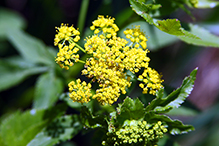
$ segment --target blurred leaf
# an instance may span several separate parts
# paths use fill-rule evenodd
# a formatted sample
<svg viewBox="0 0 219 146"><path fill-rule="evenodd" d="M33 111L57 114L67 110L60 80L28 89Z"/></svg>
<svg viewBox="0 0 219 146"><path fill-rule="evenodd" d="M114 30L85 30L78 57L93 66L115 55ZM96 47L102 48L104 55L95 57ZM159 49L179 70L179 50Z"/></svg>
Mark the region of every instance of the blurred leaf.
<svg viewBox="0 0 219 146"><path fill-rule="evenodd" d="M147 112L145 116L145 120L148 121L152 122L155 121L153 122L161 121L166 123L168 127L166 128L168 128L168 132L173 135L177 134L181 134L190 132L190 131L194 130L194 127L190 125L184 125L181 121L177 120L173 120L168 117L169 116L155 114L154 112Z"/></svg>
<svg viewBox="0 0 219 146"><path fill-rule="evenodd" d="M1 19L0 24L0 38L5 38L6 36L7 31L11 29L22 29L26 27L26 24L25 19L22 18L17 12L13 11L0 7L0 21Z"/></svg>
<svg viewBox="0 0 219 146"><path fill-rule="evenodd" d="M215 0L198 0L197 8L213 8L217 6L219 6L219 2Z"/></svg>
<svg viewBox="0 0 219 146"><path fill-rule="evenodd" d="M39 63L47 65L53 65L54 63L54 58L43 43L42 41L20 30L10 30L7 35L9 40L14 46L17 50L22 56L24 59L33 63Z"/></svg>
<svg viewBox="0 0 219 146"><path fill-rule="evenodd" d="M0 135L0 145L2 146L6 146L2 137Z"/></svg>
<svg viewBox="0 0 219 146"><path fill-rule="evenodd" d="M29 63L18 57L12 57L2 60L0 60L0 84L0 91L7 89L21 82L29 76L47 71L49 69L46 67L41 67L32 65L34 64Z"/></svg>
<svg viewBox="0 0 219 146"><path fill-rule="evenodd" d="M194 116L198 114L198 112L190 108L189 108L182 106L179 108L174 108L166 114L169 114L167 115L176 116Z"/></svg>
<svg viewBox="0 0 219 146"><path fill-rule="evenodd" d="M202 146L206 145L210 146L214 146L219 145L219 141L218 137L219 133L219 127L218 122L217 120L217 124L213 125L209 131L209 133L207 137L208 138L203 139Z"/></svg>
<svg viewBox="0 0 219 146"><path fill-rule="evenodd" d="M122 124L125 120L130 119L138 120L143 118L145 114L144 107L144 106L140 100L138 98L134 100L128 97L126 97L126 98L122 104L121 103L117 109L117 114L118 112L117 118L121 126Z"/></svg>
<svg viewBox="0 0 219 146"><path fill-rule="evenodd" d="M0 131L0 136L3 140L5 145L11 146L15 146L15 145L19 146L23 146L27 144L34 138L37 133L38 133L54 119L62 114L66 109L66 105L61 104L63 105L58 105L50 109L46 110L38 110L34 109L26 111L22 113L18 111L2 121Z"/></svg>
<svg viewBox="0 0 219 146"><path fill-rule="evenodd" d="M123 24L130 18L133 13L133 11L129 8L126 9L122 11L116 16L115 21L117 22L115 22L118 26L119 27Z"/></svg>
<svg viewBox="0 0 219 146"><path fill-rule="evenodd" d="M156 16L164 16L168 15L172 13L178 9L180 8L185 11L185 12L191 16L192 16L192 15L189 9L187 9L189 8L184 6L186 5L190 7L195 7L196 1L190 0L169 0L165 1L161 0L156 0L156 3L160 4L161 6L156 13L155 17Z"/></svg>
<svg viewBox="0 0 219 146"><path fill-rule="evenodd" d="M196 67L190 74L190 76L184 78L182 85L177 89L168 95L167 97L163 98L161 97L164 95L159 92L163 92L163 89L162 89L157 93L160 93L155 96L158 96L146 107L146 111L149 111L154 110L155 112L164 113L168 110L166 109L178 108L184 101L189 95L193 89L195 78L196 80L197 69Z"/></svg>
<svg viewBox="0 0 219 146"><path fill-rule="evenodd" d="M149 25L147 22L143 21L139 21L132 23L128 25L123 29L119 32L119 36L125 38L123 31L128 28L132 28L133 26L137 26L139 25L141 29L146 35L148 39L147 44L147 48L152 51L154 51L171 44L179 40L176 36L172 35L171 35L160 30L154 26Z"/></svg>
<svg viewBox="0 0 219 146"><path fill-rule="evenodd" d="M60 142L61 141L65 141L71 139L77 134L78 134L83 127L80 122L78 115L70 115L72 116L67 115L59 118L52 122L48 127L38 134L37 134L33 140L29 142L27 146L42 146L40 145L47 146L51 146L56 144Z"/></svg>
<svg viewBox="0 0 219 146"><path fill-rule="evenodd" d="M59 141L59 139L55 138L53 138L47 135L43 132L41 132L37 134L34 139L33 139L26 145L29 146L52 146L58 143Z"/></svg>
<svg viewBox="0 0 219 146"><path fill-rule="evenodd" d="M104 115L100 115L94 116L89 109L85 106L84 105L81 109L81 113L80 115L81 121L85 127L86 126L88 128L99 128L97 127L103 128L107 128L107 124L105 118L105 116Z"/></svg>
<svg viewBox="0 0 219 146"><path fill-rule="evenodd" d="M190 24L189 23L190 30L191 32L201 38L201 40L193 38L189 38L182 36L178 37L182 40L188 43L189 44L191 44L200 46L213 47L217 47L218 49L219 45L219 37L212 34L207 30L206 30L203 28L196 25Z"/></svg>
<svg viewBox="0 0 219 146"><path fill-rule="evenodd" d="M33 103L33 108L38 109L45 109L51 106L53 106L58 99L59 94L61 93L63 89L63 85L61 79L57 78L54 73L55 72L50 71L46 73L41 75L38 79L36 85L35 95Z"/></svg>

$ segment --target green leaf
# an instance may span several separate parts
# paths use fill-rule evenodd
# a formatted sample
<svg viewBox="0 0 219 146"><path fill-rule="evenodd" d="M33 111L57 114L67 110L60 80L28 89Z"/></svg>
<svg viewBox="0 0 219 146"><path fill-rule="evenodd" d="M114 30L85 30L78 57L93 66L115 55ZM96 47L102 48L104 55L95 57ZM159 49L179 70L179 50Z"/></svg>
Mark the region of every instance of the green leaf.
<svg viewBox="0 0 219 146"><path fill-rule="evenodd" d="M25 19L20 16L17 12L9 10L10 9L6 9L1 7L0 10L0 20L3 20L1 21L0 22L0 38L5 38L6 36L6 32L7 34L8 30L13 29L22 29L26 27L26 23Z"/></svg>
<svg viewBox="0 0 219 146"><path fill-rule="evenodd" d="M198 112L190 108L189 108L182 106L179 108L174 108L166 114L169 114L167 115L176 116L194 116L198 114Z"/></svg>
<svg viewBox="0 0 219 146"><path fill-rule="evenodd" d="M117 15L115 18L115 21L117 22L115 22L118 26L120 29L121 25L122 25L128 20L130 19L131 15L133 15L133 11L129 8L127 8L123 10L118 14Z"/></svg>
<svg viewBox="0 0 219 146"><path fill-rule="evenodd" d="M7 35L9 40L14 46L24 59L33 63L38 63L48 65L53 65L54 63L54 58L43 43L42 41L20 30L11 30L10 32L9 30Z"/></svg>
<svg viewBox="0 0 219 146"><path fill-rule="evenodd" d="M178 36L178 37L181 36L185 37L186 38L190 38L198 40L199 40L201 39L191 33L187 31L182 28L179 20L177 19L167 19L165 20L158 20L157 23L159 25L156 25L159 29L167 33Z"/></svg>
<svg viewBox="0 0 219 146"><path fill-rule="evenodd" d="M207 30L203 28L196 25L190 24L189 23L189 27L191 32L192 33L196 35L200 38L202 39L190 38L183 36L179 36L179 40L180 39L186 42L186 43L200 46L213 47L217 47L218 49L219 45L219 37L212 34Z"/></svg>
<svg viewBox="0 0 219 146"><path fill-rule="evenodd" d="M150 6L146 4L145 4L142 2L140 2L136 0L129 0L130 4L131 8L132 6L133 11L134 11L139 15L145 19L149 24L153 24L154 23L153 19L148 13L149 10L150 12Z"/></svg>
<svg viewBox="0 0 219 146"><path fill-rule="evenodd" d="M139 21L132 23L128 25L123 29L119 32L119 36L123 38L125 38L123 31L128 28L132 28L133 26L137 26L139 25L141 30L145 33L148 39L147 44L147 49L151 50L149 51L154 51L171 44L179 40L176 36L172 35L171 35L160 30L154 26L148 24L147 22L143 21Z"/></svg>
<svg viewBox="0 0 219 146"><path fill-rule="evenodd" d="M42 146L40 145L47 146L51 146L56 144L60 142L61 141L65 141L71 139L82 130L83 126L81 125L80 120L78 115L68 115L59 118L55 120L46 128L43 131L36 135L34 139L29 142L27 146Z"/></svg>
<svg viewBox="0 0 219 146"><path fill-rule="evenodd" d="M219 2L214 0L198 0L198 3L196 7L199 8L213 8L217 6L219 6Z"/></svg>
<svg viewBox="0 0 219 146"><path fill-rule="evenodd" d="M194 130L194 127L190 125L184 125L181 121L177 120L173 120L168 117L169 116L155 114L154 112L147 112L145 116L145 120L149 122L156 122L158 121L165 122L168 127L167 128L169 133L173 135L187 133Z"/></svg>
<svg viewBox="0 0 219 146"><path fill-rule="evenodd" d="M89 109L85 106L84 105L81 109L81 113L80 115L81 121L85 127L86 126L88 128L98 128L98 127L107 129L107 124L105 118L105 116L104 115L100 115L94 116Z"/></svg>
<svg viewBox="0 0 219 146"><path fill-rule="evenodd" d="M160 113L164 113L172 109L173 108L178 108L184 101L189 95L193 89L195 78L196 80L197 69L196 67L190 74L190 76L184 78L182 85L177 89L168 95L167 97L163 98L161 93L159 92L163 92L163 89L162 89L157 93L157 97L146 107L146 111L150 111L153 110L156 112Z"/></svg>
<svg viewBox="0 0 219 146"><path fill-rule="evenodd" d="M152 17L154 15L150 15L150 13L149 12L153 10L151 5L154 5L152 4L146 4L137 0L129 0L130 3L132 8L135 12L146 20L149 24L154 25L162 31L163 31L169 34L178 36L183 36L187 38L190 38L199 40L200 38L193 34L187 31L182 28L179 20L177 19L171 19L161 20L157 20ZM179 3L178 5L180 6L183 5ZM156 7L157 9L160 7ZM158 3L157 5L159 5Z"/></svg>
<svg viewBox="0 0 219 146"><path fill-rule="evenodd" d="M157 27L161 30L167 33L174 35L184 35L183 30L182 32L180 21L177 19L167 19L165 20L159 20L157 21L158 25Z"/></svg>
<svg viewBox="0 0 219 146"><path fill-rule="evenodd" d="M38 79L36 85L35 95L33 103L33 108L38 109L45 109L54 105L58 99L59 95L62 92L63 88L62 80L55 76L54 72L50 71L46 73L41 75Z"/></svg>
<svg viewBox="0 0 219 146"><path fill-rule="evenodd" d="M145 115L144 106L140 100L138 98L134 100L128 97L126 97L126 98L122 104L119 104L119 107L117 109L117 118L121 126L123 122L128 119L129 120L133 120L131 119L137 120L142 119L144 116Z"/></svg>
<svg viewBox="0 0 219 146"><path fill-rule="evenodd" d="M0 136L3 140L5 145L13 146L11 145L22 146L27 145L36 135L38 133L54 119L62 114L66 109L66 105L61 104L63 105L58 105L50 109L46 110L38 110L34 109L26 111L27 112L22 113L18 111L2 121L0 129Z"/></svg>
<svg viewBox="0 0 219 146"><path fill-rule="evenodd" d="M48 68L47 67L43 67L37 66L29 62L27 62L21 58L19 57L12 57L2 60L0 60L0 84L0 91L7 89L18 84L27 78L28 76L44 72L48 70Z"/></svg>

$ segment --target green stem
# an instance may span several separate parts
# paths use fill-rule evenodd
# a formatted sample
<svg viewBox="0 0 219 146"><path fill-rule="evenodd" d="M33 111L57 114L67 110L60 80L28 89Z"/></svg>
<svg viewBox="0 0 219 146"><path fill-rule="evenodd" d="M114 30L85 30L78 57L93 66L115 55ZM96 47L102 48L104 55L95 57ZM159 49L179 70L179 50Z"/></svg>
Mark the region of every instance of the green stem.
<svg viewBox="0 0 219 146"><path fill-rule="evenodd" d="M89 0L82 0L80 11L79 16L78 24L77 25L82 35L83 31L84 25L85 24L85 20L88 8L89 2Z"/></svg>
<svg viewBox="0 0 219 146"><path fill-rule="evenodd" d="M82 60L79 60L77 61L84 64L86 62Z"/></svg>
<svg viewBox="0 0 219 146"><path fill-rule="evenodd" d="M81 46L76 43L75 44L79 49L85 53L87 52L81 47Z"/></svg>

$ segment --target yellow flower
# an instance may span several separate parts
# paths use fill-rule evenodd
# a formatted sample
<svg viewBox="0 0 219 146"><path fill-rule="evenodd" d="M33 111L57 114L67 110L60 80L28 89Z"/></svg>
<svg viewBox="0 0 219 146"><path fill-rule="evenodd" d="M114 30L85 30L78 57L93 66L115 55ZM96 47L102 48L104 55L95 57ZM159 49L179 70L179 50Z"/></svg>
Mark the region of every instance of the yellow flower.
<svg viewBox="0 0 219 146"><path fill-rule="evenodd" d="M91 88L91 84L89 83L87 84L84 80L81 84L81 80L79 79L77 79L75 83L75 81L72 81L68 84L69 88L69 96L74 102L85 103L89 102L90 100L91 95L92 97Z"/></svg>
<svg viewBox="0 0 219 146"><path fill-rule="evenodd" d="M104 18L106 17L103 17L105 16L99 15L97 20L93 21L93 25L89 28L94 31L95 34L99 34L97 33L102 32L105 34L101 36L103 39L108 38L110 38L117 35L117 31L120 29L118 27L115 23L114 25L114 20L116 19L109 17Z"/></svg>
<svg viewBox="0 0 219 146"><path fill-rule="evenodd" d="M116 145L116 143L117 143L122 146L129 145L156 145L156 144L158 140L159 139L163 137L163 134L167 132L167 128L166 128L163 126L161 121L158 121L158 122L154 124L150 124L145 121L141 121L131 120L132 121L127 120L123 123L126 123L119 129L115 129L115 131L109 132L107 134L107 139L101 143L103 144L101 145L107 146Z"/></svg>
<svg viewBox="0 0 219 146"><path fill-rule="evenodd" d="M154 70L149 67L150 58L146 55L150 52L146 49L147 45L147 39L142 31L141 31L139 25L134 28L125 30L124 33L131 42L117 36L117 33L119 29L114 22L115 19L110 17L106 17L99 15L97 20L94 20L90 28L95 34L85 39L84 49L75 43L80 39L79 35L79 31L72 26L62 24L59 28L57 26L57 33L54 40L54 44L58 45L59 51L57 54L56 61L61 67L67 69L75 63L79 61L79 55L78 53L79 49L91 56L86 59L82 75L86 76L99 84L99 86L92 98L98 100L102 104L108 104L110 105L117 101L121 94L126 94L127 89L131 86L131 79L134 77L127 74L127 70L131 71L134 74L138 73L140 70L144 69L144 72L139 76L138 80L143 82L138 85L143 89L143 93L156 94L154 93L162 87L161 83L163 82L160 75ZM82 85L78 79L77 84L74 82L69 83L70 97L75 101L83 103L89 101L91 96L90 91L91 85L85 84L83 81ZM88 89L87 93L84 89Z"/></svg>
<svg viewBox="0 0 219 146"><path fill-rule="evenodd" d="M64 24L62 23L60 27L56 27L57 31L57 34L55 35L54 44L56 47L60 42L63 43L61 42L65 43L65 41L71 41L75 38L76 38L74 42L78 42L76 41L80 40L80 36L79 38L80 32L77 30L72 26L69 27L68 24Z"/></svg>
<svg viewBox="0 0 219 146"><path fill-rule="evenodd" d="M146 49L147 45L146 43L147 39L145 36L145 34L140 30L140 26L135 26L135 28L133 29L128 29L124 31L124 33L126 36L126 38L130 39L131 43L132 41L133 46L134 46L138 45L136 46L140 47L140 44L143 49Z"/></svg>
<svg viewBox="0 0 219 146"><path fill-rule="evenodd" d="M148 89L150 90L149 93L150 94L151 94L155 95L156 91L160 89L162 86L163 88L162 84L163 80L161 78L162 76L158 74L158 72L156 70L152 69L150 67L146 68L142 74L141 76L140 74L138 78L144 82L138 85L142 88L143 88L143 93L146 94L148 93ZM142 85L145 84L145 86Z"/></svg>
<svg viewBox="0 0 219 146"><path fill-rule="evenodd" d="M59 51L55 60L60 66L62 68L69 69L69 67L74 65L74 62L78 62L79 58L79 55L76 53L80 50L74 46L76 46L75 42L78 42L80 39L80 32L77 30L72 26L69 27L69 26L65 24L61 24L61 26L60 27L56 27L57 31L57 34L55 35L54 44L56 47L58 44Z"/></svg>

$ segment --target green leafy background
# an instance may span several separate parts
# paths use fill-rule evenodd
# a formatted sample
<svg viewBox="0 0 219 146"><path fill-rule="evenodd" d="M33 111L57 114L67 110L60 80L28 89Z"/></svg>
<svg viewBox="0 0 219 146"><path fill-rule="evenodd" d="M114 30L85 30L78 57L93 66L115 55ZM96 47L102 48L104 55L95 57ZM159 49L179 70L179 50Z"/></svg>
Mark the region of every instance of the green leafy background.
<svg viewBox="0 0 219 146"><path fill-rule="evenodd" d="M0 119L0 145L5 146L59 145L64 146L70 145L74 146L87 145L100 145L102 137L108 129L108 125L113 122L118 126L123 124L125 119L146 120L150 122L160 120L165 121L170 133L178 136L167 135L157 144L161 146L182 145L186 146L207 145L212 146L219 145L218 134L219 129L218 122L218 109L219 61L218 63L219 49L218 6L219 2L211 0L199 0L199 3L195 4L188 0L166 0L129 0L125 1L107 0L93 1L83 0L83 4L79 1L66 1L66 3L58 1L39 1L33 0L17 5L9 1L3 0L0 4ZM113 16L120 29L119 36L124 37L123 30L139 25L148 38L147 47L150 51L151 66L163 74L164 86L157 94L157 99L148 95L141 95L141 89L133 84L129 97L124 97L124 102L118 101L120 106L101 106L95 101L82 105L69 100L66 83L79 77L83 64L77 64L68 71L61 70L54 60L57 50L53 45L53 40L55 33L55 26L59 26L63 22L73 24L81 29L81 44L83 44L83 38L90 34L89 29L91 22L100 14ZM111 117L110 121L106 117Z"/></svg>

